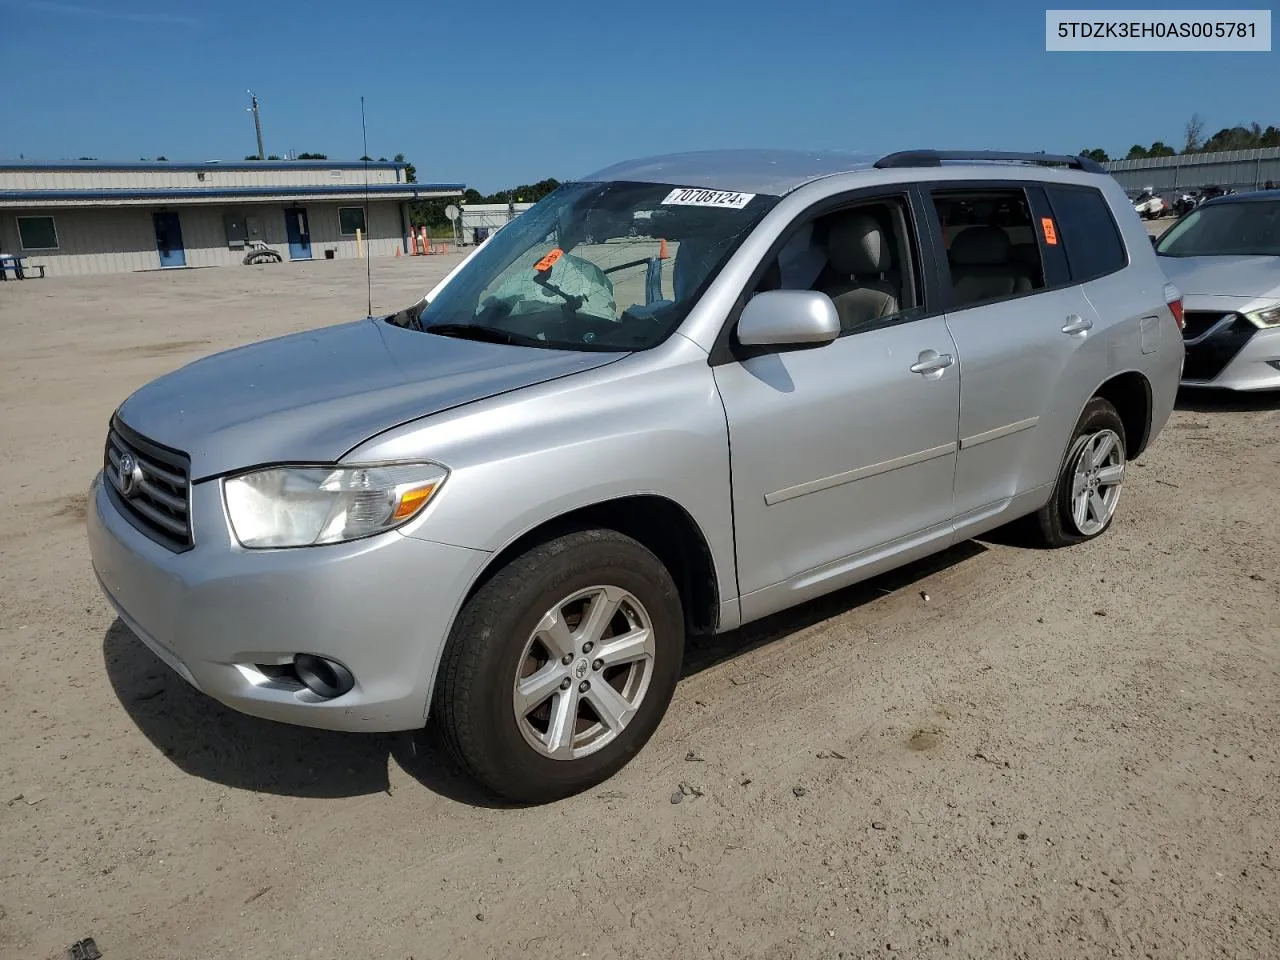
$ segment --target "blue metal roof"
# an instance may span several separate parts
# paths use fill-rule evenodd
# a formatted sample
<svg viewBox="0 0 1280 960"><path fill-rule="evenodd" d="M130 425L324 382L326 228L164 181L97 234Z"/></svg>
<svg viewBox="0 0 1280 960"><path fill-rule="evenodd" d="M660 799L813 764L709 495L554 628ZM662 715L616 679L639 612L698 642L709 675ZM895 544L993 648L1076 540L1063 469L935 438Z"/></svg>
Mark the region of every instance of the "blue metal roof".
<svg viewBox="0 0 1280 960"><path fill-rule="evenodd" d="M343 161L321 160L265 161L156 161L122 162L77 160L39 161L0 161L0 172L28 172L42 170L77 170L103 172L126 172L168 170L195 171L212 169L233 170L365 169L403 169L408 164L392 161Z"/></svg>
<svg viewBox="0 0 1280 960"><path fill-rule="evenodd" d="M221 197L225 198L323 196L335 195L359 198L367 192L371 197L381 194L411 194L414 198L424 193L462 193L466 184L398 183L382 184L320 185L292 187L273 187L269 186L206 188L60 190L54 189L19 190L0 190L0 201L21 201L25 202L147 199L170 200Z"/></svg>

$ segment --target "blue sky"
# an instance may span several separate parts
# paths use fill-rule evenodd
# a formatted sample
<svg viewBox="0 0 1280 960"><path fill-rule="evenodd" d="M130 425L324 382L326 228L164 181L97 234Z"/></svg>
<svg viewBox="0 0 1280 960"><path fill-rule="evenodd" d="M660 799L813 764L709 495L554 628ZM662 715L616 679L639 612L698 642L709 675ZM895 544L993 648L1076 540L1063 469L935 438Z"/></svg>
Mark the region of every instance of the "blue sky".
<svg viewBox="0 0 1280 960"><path fill-rule="evenodd" d="M682 4L565 0L553 5L505 0L388 4L285 0L186 3L151 0L0 0L0 54L5 80L0 116L0 158L133 160L162 154L173 160L239 159L256 151L246 87L259 94L267 152L318 151L337 159L360 157L359 96L366 96L371 155L405 154L417 164L420 180L464 181L485 192L550 176L567 179L623 158L675 150L738 146L797 147L873 152L924 146L1070 151L1096 146L1121 154L1135 141L1181 143L1184 124L1193 111L1205 117L1207 134L1243 121L1280 124L1280 53L1045 53L1044 6L1024 2L836 4L826 0L691 0Z"/></svg>

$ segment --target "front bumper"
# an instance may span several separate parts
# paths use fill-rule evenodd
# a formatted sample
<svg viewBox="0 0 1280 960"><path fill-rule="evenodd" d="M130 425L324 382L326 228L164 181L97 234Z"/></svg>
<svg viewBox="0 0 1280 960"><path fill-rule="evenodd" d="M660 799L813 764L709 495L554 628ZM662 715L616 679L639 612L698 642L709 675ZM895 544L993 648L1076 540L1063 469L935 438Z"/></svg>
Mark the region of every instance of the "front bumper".
<svg viewBox="0 0 1280 960"><path fill-rule="evenodd" d="M1227 312L1200 330L1188 326L1188 332L1195 334L1185 341L1186 357L1181 383L1185 386L1209 387L1242 391L1280 389L1280 328L1259 328L1238 314Z"/></svg>
<svg viewBox="0 0 1280 960"><path fill-rule="evenodd" d="M217 481L196 484L190 494L196 546L183 554L171 552L129 524L110 499L99 475L91 486L87 525L92 563L103 590L125 623L157 656L198 689L241 713L324 729L371 732L413 729L423 726L436 668L456 610L489 554L392 533L346 544L285 550L244 550L234 543L226 527ZM344 664L355 677L355 687L340 697L324 701L304 687L271 677L257 666L290 663L295 653L312 653Z"/></svg>

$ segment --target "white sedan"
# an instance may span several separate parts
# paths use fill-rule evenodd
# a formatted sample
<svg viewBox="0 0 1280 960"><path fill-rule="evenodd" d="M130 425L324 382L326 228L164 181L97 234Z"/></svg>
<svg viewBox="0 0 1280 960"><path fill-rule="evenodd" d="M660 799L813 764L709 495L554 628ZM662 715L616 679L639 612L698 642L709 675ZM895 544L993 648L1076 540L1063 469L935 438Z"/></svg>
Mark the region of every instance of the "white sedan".
<svg viewBox="0 0 1280 960"><path fill-rule="evenodd" d="M1184 340L1186 352L1182 384L1238 390L1280 390L1280 196L1274 191L1228 195L1206 202L1181 218L1154 243L1165 273L1184 295Z"/></svg>

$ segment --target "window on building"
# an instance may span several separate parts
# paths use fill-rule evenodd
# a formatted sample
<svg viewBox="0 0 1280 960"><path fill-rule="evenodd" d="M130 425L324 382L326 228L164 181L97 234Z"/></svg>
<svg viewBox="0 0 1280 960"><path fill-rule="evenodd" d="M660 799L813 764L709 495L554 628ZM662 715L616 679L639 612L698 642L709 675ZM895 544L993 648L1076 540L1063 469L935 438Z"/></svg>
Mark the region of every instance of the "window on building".
<svg viewBox="0 0 1280 960"><path fill-rule="evenodd" d="M1048 186L1047 190L1065 246L1072 282L1080 283L1119 271L1127 265L1127 256L1116 223L1103 196L1096 189L1080 187Z"/></svg>
<svg viewBox="0 0 1280 960"><path fill-rule="evenodd" d="M53 216L20 216L16 218L21 246L25 250L51 250L58 249L59 245Z"/></svg>
<svg viewBox="0 0 1280 960"><path fill-rule="evenodd" d="M362 235L367 235L365 220L365 213L363 207L340 207L338 211L340 234L344 236L354 236L358 229Z"/></svg>

